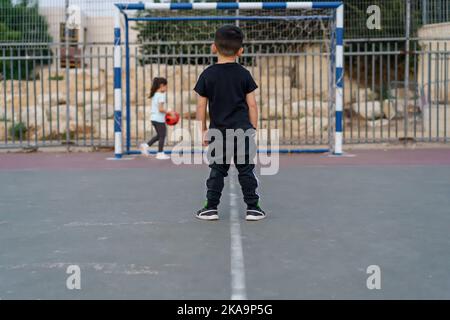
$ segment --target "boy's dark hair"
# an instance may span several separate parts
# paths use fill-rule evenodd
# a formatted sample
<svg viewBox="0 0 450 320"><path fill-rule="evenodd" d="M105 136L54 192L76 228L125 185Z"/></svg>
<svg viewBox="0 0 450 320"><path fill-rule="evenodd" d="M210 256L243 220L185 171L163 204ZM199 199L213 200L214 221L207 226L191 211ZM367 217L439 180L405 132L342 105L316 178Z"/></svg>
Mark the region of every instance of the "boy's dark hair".
<svg viewBox="0 0 450 320"><path fill-rule="evenodd" d="M234 25L224 25L217 30L215 36L215 44L219 53L225 56L233 56L237 54L243 44L244 35L241 29Z"/></svg>

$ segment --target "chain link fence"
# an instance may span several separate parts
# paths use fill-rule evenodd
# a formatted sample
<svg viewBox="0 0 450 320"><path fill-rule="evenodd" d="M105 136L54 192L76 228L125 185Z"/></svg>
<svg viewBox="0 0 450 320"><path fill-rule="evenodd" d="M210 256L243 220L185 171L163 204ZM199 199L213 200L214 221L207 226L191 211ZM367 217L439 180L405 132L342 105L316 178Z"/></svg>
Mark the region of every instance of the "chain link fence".
<svg viewBox="0 0 450 320"><path fill-rule="evenodd" d="M113 26L113 0L1 0L0 5L0 42L26 42L59 43L61 35L60 24L65 22L65 4L75 9L79 9L81 28L78 37L80 41L85 43L106 42L113 40L110 31ZM384 38L395 38L404 37L406 33L406 0L345 0L346 10L345 15L346 39ZM416 35L417 29L424 24L450 22L450 4L448 0L411 0L411 19L410 26L412 36ZM382 30L369 30L366 26L367 16L367 8L372 5L377 5L381 8ZM136 2L131 0L121 0L121 2ZM277 2L281 0L270 0Z"/></svg>

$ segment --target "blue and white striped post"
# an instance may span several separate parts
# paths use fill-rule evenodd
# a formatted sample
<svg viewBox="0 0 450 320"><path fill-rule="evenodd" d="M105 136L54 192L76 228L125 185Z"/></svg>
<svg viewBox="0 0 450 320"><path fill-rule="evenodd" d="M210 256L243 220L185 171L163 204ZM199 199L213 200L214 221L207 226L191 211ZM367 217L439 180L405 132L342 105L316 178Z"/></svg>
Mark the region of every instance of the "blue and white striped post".
<svg viewBox="0 0 450 320"><path fill-rule="evenodd" d="M121 15L119 10L115 10L115 17L114 21L115 26L114 31L114 97L115 101L114 106L114 123L115 145L115 158L119 159L122 158L122 91L122 57L121 40L121 36L120 19Z"/></svg>
<svg viewBox="0 0 450 320"><path fill-rule="evenodd" d="M342 155L343 137L343 97L344 75L344 5L342 1L330 1L328 2L249 2L201 3L145 3L141 2L137 3L120 3L116 4L115 31L114 70L115 77L114 81L115 95L115 150L116 158L122 157L122 83L121 79L122 65L120 41L120 15L122 11L130 10L134 11L149 10L270 10L283 9L287 10L292 9L334 9L336 18L336 31L335 29L336 40L335 57L333 57L336 63L335 87L335 139L333 149L335 155ZM197 19L220 20L228 17L209 17L163 17L160 21L181 20L193 20ZM127 21L157 21L159 17L142 17L140 18L127 18ZM132 153L129 149L129 134L127 134L127 153ZM130 107L127 102L127 112ZM277 17L270 17L274 19Z"/></svg>
<svg viewBox="0 0 450 320"><path fill-rule="evenodd" d="M338 155L342 155L343 135L343 97L344 75L344 15L344 6L342 3L336 10L336 78L335 103L336 107L335 122L335 135L334 154Z"/></svg>

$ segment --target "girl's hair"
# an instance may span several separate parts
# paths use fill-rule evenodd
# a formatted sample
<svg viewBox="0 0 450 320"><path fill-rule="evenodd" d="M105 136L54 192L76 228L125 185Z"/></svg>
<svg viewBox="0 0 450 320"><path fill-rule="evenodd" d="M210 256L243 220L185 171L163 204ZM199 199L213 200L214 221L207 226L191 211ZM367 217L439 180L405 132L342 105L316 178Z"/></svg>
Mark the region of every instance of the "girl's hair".
<svg viewBox="0 0 450 320"><path fill-rule="evenodd" d="M157 91L158 90L159 90L162 85L167 85L167 79L159 77L157 77L153 79L152 87L151 88L151 92L149 97L152 98L154 98L153 97Z"/></svg>

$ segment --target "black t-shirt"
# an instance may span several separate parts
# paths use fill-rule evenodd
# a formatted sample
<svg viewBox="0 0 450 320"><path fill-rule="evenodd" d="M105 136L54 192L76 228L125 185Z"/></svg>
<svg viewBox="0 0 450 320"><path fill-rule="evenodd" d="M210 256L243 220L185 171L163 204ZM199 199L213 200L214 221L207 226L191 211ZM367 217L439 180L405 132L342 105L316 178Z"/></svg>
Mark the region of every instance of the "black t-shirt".
<svg viewBox="0 0 450 320"><path fill-rule="evenodd" d="M230 129L241 129L245 130L253 128L249 118L249 109L246 100L246 95L252 92L258 88L249 71L241 65L237 63L226 63L224 64L217 64L207 67L200 76L194 89L200 96L208 98L210 119L210 127L221 130Z"/></svg>

